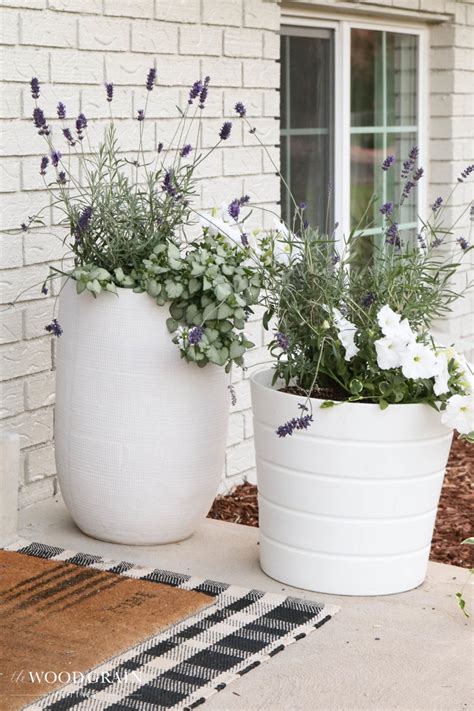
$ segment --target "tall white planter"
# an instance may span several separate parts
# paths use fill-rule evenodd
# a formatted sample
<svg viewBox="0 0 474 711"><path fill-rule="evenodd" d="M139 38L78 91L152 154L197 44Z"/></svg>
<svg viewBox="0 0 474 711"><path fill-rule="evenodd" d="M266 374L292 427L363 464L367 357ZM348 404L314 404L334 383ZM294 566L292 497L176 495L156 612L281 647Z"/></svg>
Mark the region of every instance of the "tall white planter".
<svg viewBox="0 0 474 711"><path fill-rule="evenodd" d="M392 405L382 412L377 404L343 403L329 409L319 409L321 400L312 400L314 421L310 428L279 439L274 429L298 413L297 405L305 398L279 392L278 385L271 387L272 370L263 370L254 375L251 381L260 512L260 556L262 569L274 579L302 588L327 593L350 595L381 595L409 590L421 584L425 577L437 508L453 432L441 424L439 413L426 405Z"/></svg>
<svg viewBox="0 0 474 711"><path fill-rule="evenodd" d="M104 292L95 300L88 293L77 295L74 282L69 281L61 293L58 319L64 331L58 342L56 367L57 385L55 420L56 459L60 487L67 506L75 522L85 533L102 540L131 544L156 544L181 540L191 535L210 508L223 470L229 406L228 378L223 369L210 364L202 369L183 360L166 327L168 307L158 307L150 296L119 288L119 297Z"/></svg>

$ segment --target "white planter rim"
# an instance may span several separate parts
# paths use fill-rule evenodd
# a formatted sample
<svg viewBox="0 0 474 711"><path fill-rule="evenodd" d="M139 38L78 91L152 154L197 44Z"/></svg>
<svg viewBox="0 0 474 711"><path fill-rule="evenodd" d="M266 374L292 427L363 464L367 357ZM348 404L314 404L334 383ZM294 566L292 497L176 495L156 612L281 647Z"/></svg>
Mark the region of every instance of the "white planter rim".
<svg viewBox="0 0 474 711"><path fill-rule="evenodd" d="M295 403L303 399L307 399L305 395L299 395L282 391L277 388L278 382L272 387L271 382L274 372L274 369L266 367L253 373L250 378L257 390L266 391L270 390L283 396L294 399ZM380 406L375 403L340 401L334 400L335 405L339 407L344 406L345 409L351 409L363 407L368 410L383 412L389 409L397 408L397 409L410 407L419 409L429 407L426 403L390 403L385 410L381 410ZM329 398L322 399L316 398L309 398L310 402L314 404L315 408L319 409L322 403L331 399ZM280 381L283 387L285 382Z"/></svg>

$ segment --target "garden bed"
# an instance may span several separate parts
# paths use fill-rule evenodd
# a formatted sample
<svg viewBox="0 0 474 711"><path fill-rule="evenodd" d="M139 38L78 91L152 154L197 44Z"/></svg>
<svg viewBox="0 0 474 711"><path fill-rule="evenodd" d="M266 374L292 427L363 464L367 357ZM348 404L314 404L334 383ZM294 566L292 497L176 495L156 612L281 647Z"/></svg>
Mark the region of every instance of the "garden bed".
<svg viewBox="0 0 474 711"><path fill-rule="evenodd" d="M474 497L472 474L474 470L474 446L456 437L451 450L438 512L430 557L433 561L465 567L472 567L474 563L474 552L472 546L462 546L461 541L474 534L470 518ZM256 527L258 526L258 514L257 487L247 482L236 487L230 494L217 497L208 515L211 518Z"/></svg>

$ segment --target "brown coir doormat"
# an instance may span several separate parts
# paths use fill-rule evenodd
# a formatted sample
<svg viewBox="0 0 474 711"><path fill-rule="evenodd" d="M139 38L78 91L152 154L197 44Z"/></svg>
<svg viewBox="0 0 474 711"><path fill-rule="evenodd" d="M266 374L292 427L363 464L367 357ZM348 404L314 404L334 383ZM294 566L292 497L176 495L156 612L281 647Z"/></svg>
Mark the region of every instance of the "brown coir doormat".
<svg viewBox="0 0 474 711"><path fill-rule="evenodd" d="M132 579L116 573L60 561L53 561L0 549L0 609L1 625L0 670L0 708L9 711L33 702L37 698L62 686L70 679L70 672L83 673L173 624L213 604L214 598L210 595L143 580Z"/></svg>

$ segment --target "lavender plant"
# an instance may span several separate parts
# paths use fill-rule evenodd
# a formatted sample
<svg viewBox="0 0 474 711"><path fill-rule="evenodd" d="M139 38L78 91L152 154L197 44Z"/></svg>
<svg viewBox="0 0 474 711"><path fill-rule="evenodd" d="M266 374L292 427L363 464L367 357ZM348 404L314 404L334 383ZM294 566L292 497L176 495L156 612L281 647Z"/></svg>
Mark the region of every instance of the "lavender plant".
<svg viewBox="0 0 474 711"><path fill-rule="evenodd" d="M418 164L418 149L415 145L401 165L401 194L384 204L374 195L361 220L342 244L336 238L336 228L311 226L305 219L305 204L296 202L293 196L294 216L291 226L276 220L274 229L260 240L258 255L265 285L262 300L266 308L264 325L277 324L269 349L275 361L274 383L278 381L292 391L306 396L305 403L290 421L278 427L277 434L283 437L310 426L313 419L311 397L323 400L321 407L331 407L338 401L377 403L383 409L395 403L426 403L442 411L442 420L474 441L474 379L472 366L448 344L436 344L430 330L434 320L446 316L455 300L463 296L470 283L458 290L453 285L454 278L471 248L466 237L454 238L453 226L447 227L444 220L445 209L456 187L445 203L440 196L434 203L428 219L422 221L415 243L403 234L398 216L402 207L423 177L423 170ZM383 219L382 239L370 237L371 222L366 217L374 212L377 207ZM245 106L239 102L234 108L258 140L258 135L246 116ZM397 158L390 154L381 165L383 172L396 170ZM458 182L464 182L474 171L473 164L462 171Z"/></svg>
<svg viewBox="0 0 474 711"><path fill-rule="evenodd" d="M113 83L105 83L104 99L110 106L110 118L103 142L95 151L88 140L89 121L83 113L70 119L65 105L60 101L56 107L60 130L49 125L39 102L41 95L39 79L31 79L31 93L34 101L33 124L45 141L46 151L39 164L39 173L52 199L44 209L52 206L61 214L60 224L66 231L64 241L73 264L70 268L51 266L41 290L46 294L53 279L74 279L78 293L87 292L96 299L104 290L118 295L117 287L151 295L159 305L169 307L168 327L184 358L203 366L210 362L223 366L229 371L234 362L242 367L244 352L254 345L244 336L245 323L259 297L262 276L250 267L244 235L233 241L212 230L210 224L191 204L196 191L196 170L209 154L230 137L233 122L224 121L213 147L206 153L201 152L202 116L210 88L210 77L195 81L190 88L186 108L180 110L175 133L169 145L159 142L152 154L145 152L143 135L149 100L156 85L157 71L151 67L146 78L143 107L137 110L137 150L131 156L121 150L112 113L115 91ZM44 224L43 210L21 225L21 230L27 233ZM186 227L199 219L203 222L198 239L187 239ZM45 329L59 338L64 330L55 318Z"/></svg>

